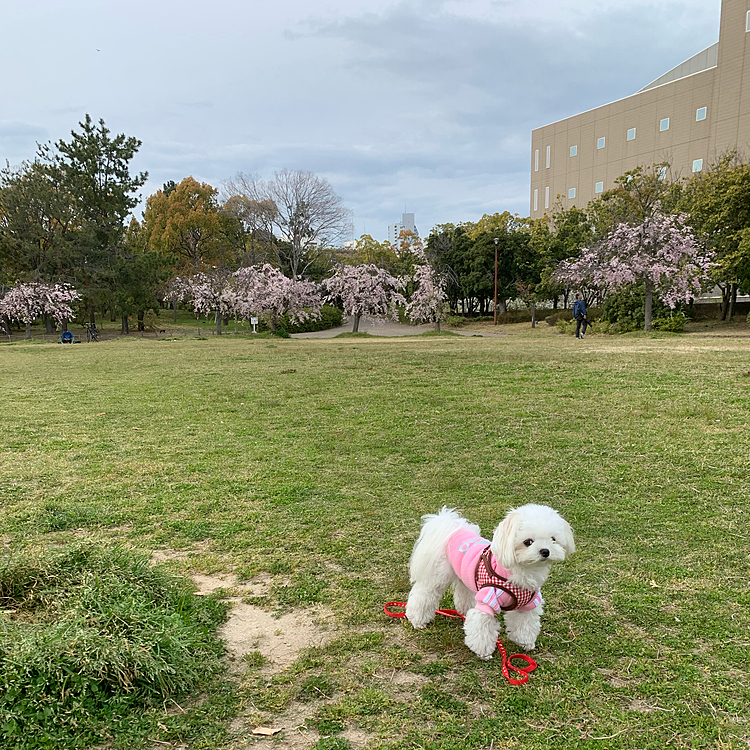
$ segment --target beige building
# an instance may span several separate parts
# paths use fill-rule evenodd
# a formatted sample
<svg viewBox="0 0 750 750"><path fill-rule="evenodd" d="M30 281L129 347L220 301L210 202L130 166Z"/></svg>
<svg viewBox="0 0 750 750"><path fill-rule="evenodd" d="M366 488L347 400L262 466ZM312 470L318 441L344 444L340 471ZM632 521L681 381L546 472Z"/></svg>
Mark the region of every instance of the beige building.
<svg viewBox="0 0 750 750"><path fill-rule="evenodd" d="M686 176L704 169L722 153L735 148L750 155L750 0L722 0L719 42L690 59L631 96L532 131L530 215L535 219L549 212L559 197L564 207L584 206L602 192L613 187L616 178L634 167L669 161L672 177Z"/></svg>

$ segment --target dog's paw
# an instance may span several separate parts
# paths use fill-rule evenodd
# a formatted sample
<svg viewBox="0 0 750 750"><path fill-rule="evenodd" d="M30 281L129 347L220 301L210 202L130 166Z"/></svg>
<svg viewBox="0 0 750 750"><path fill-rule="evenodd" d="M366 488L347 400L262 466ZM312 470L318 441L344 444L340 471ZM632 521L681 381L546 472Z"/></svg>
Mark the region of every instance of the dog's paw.
<svg viewBox="0 0 750 750"><path fill-rule="evenodd" d="M514 636L508 633L508 637L515 643L522 648L526 652L534 650L535 648L536 639L532 640L517 636Z"/></svg>
<svg viewBox="0 0 750 750"><path fill-rule="evenodd" d="M473 608L468 613L464 624L465 638L465 645L481 659L490 660L496 648L497 641L498 627L494 618Z"/></svg>
<svg viewBox="0 0 750 750"><path fill-rule="evenodd" d="M486 641L480 641L467 636L465 639L465 645L478 657L483 660L487 661L491 660L495 649L495 642L493 642L491 648Z"/></svg>

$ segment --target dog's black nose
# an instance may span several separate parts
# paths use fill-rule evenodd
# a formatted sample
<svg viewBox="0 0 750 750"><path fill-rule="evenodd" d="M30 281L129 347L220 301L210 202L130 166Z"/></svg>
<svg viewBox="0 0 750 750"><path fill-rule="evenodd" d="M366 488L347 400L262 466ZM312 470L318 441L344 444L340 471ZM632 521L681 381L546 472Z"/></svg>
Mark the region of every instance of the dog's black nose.
<svg viewBox="0 0 750 750"><path fill-rule="evenodd" d="M539 554L544 558L548 558L550 553L549 549L544 548L539 551Z"/></svg>

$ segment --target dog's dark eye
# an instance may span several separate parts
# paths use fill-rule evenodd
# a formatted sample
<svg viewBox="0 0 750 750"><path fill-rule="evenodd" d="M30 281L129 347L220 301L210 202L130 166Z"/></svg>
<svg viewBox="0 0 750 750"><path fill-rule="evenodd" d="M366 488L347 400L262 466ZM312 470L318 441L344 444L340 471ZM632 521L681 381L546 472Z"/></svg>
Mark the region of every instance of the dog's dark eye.
<svg viewBox="0 0 750 750"><path fill-rule="evenodd" d="M529 547L533 544L533 540L531 539L527 539L523 542L524 546Z"/></svg>
<svg viewBox="0 0 750 750"><path fill-rule="evenodd" d="M556 541L555 537L551 537L552 541L555 542L556 542Z"/></svg>

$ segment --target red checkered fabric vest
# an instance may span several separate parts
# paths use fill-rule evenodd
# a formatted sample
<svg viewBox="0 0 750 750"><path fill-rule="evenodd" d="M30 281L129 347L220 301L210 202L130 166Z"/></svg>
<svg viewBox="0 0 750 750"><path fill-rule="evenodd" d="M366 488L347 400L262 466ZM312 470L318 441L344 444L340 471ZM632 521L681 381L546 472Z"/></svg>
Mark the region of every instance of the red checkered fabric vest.
<svg viewBox="0 0 750 750"><path fill-rule="evenodd" d="M480 558L475 575L475 583L477 591L483 588L490 587L502 590L510 596L514 603L507 607L501 607L503 611L513 610L526 605L533 599L536 593L534 590L525 589L510 582L493 568L491 560L492 555L490 546L487 546Z"/></svg>

